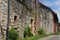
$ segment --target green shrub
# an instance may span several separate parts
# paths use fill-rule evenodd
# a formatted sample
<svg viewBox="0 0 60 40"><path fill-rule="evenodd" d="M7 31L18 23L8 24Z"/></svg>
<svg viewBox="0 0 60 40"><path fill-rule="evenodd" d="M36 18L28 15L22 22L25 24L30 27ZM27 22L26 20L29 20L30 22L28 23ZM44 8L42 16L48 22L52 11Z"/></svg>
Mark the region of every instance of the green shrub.
<svg viewBox="0 0 60 40"><path fill-rule="evenodd" d="M57 35L60 35L60 32L57 32Z"/></svg>
<svg viewBox="0 0 60 40"><path fill-rule="evenodd" d="M11 29L8 34L10 34L8 36L8 40L17 40L18 39L18 35L17 31L13 28L11 28Z"/></svg>
<svg viewBox="0 0 60 40"><path fill-rule="evenodd" d="M44 29L39 29L38 32L39 35L45 35L46 34Z"/></svg>
<svg viewBox="0 0 60 40"><path fill-rule="evenodd" d="M51 35L55 35L52 33L48 34Z"/></svg>
<svg viewBox="0 0 60 40"><path fill-rule="evenodd" d="M29 36L33 36L33 35L30 31L30 27L28 26L26 27L25 28L24 33L25 35L31 37Z"/></svg>

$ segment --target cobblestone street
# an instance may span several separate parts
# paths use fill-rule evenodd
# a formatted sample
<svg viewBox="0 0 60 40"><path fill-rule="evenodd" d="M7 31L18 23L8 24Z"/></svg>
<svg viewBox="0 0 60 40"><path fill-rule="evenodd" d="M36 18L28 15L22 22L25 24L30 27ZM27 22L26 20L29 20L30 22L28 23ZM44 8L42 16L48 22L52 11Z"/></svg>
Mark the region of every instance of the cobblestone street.
<svg viewBox="0 0 60 40"><path fill-rule="evenodd" d="M55 36L51 36L44 38L38 40L60 40L60 35L53 35Z"/></svg>

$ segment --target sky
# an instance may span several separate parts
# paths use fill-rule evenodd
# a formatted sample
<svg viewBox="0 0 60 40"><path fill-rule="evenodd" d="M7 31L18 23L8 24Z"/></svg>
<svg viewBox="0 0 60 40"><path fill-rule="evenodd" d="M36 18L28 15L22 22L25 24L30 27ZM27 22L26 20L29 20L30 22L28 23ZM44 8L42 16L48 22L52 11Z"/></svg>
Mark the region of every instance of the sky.
<svg viewBox="0 0 60 40"><path fill-rule="evenodd" d="M52 9L55 13L56 12L60 23L60 0L38 0L41 2Z"/></svg>

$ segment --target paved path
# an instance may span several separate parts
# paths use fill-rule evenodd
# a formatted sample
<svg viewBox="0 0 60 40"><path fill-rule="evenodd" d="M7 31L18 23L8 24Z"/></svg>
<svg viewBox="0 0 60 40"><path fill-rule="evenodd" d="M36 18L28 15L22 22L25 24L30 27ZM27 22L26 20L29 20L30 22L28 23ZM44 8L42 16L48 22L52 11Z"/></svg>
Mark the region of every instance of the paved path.
<svg viewBox="0 0 60 40"><path fill-rule="evenodd" d="M51 36L44 38L38 40L60 40L60 35L52 35L54 36Z"/></svg>

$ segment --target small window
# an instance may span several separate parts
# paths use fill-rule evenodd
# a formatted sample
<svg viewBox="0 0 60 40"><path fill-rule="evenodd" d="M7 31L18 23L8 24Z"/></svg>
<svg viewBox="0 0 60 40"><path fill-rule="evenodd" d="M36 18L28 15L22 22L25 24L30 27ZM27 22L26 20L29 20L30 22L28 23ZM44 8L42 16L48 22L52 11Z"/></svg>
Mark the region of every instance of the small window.
<svg viewBox="0 0 60 40"><path fill-rule="evenodd" d="M14 16L14 23L16 21L17 17L18 16Z"/></svg>
<svg viewBox="0 0 60 40"><path fill-rule="evenodd" d="M31 19L31 24L33 21L33 19Z"/></svg>

